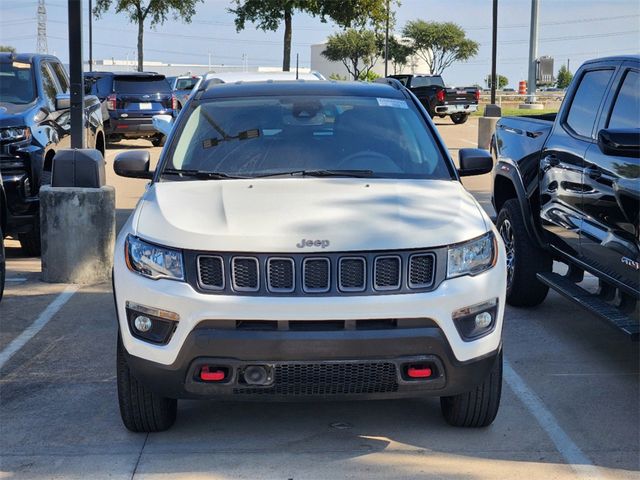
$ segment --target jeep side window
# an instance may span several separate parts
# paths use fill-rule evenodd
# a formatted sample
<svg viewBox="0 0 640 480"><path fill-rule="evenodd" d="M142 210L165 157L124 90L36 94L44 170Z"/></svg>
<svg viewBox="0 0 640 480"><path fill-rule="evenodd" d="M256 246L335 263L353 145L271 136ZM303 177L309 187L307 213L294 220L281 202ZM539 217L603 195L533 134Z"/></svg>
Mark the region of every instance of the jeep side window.
<svg viewBox="0 0 640 480"><path fill-rule="evenodd" d="M47 105L50 111L55 111L55 100L57 93L57 88L52 76L46 63L42 62L40 68L40 74L42 81L42 92L44 97L47 102Z"/></svg>
<svg viewBox="0 0 640 480"><path fill-rule="evenodd" d="M587 71L582 77L580 83L574 96L566 119L566 125L579 136L591 138L593 129L600 104L607 90L607 86L613 73L613 69Z"/></svg>
<svg viewBox="0 0 640 480"><path fill-rule="evenodd" d="M629 71L624 78L623 83L618 93L609 121L607 128L630 128L637 129L640 124L640 76L637 71Z"/></svg>
<svg viewBox="0 0 640 480"><path fill-rule="evenodd" d="M57 62L54 62L50 64L55 75L61 88L63 94L69 91L69 85L66 74L61 64Z"/></svg>

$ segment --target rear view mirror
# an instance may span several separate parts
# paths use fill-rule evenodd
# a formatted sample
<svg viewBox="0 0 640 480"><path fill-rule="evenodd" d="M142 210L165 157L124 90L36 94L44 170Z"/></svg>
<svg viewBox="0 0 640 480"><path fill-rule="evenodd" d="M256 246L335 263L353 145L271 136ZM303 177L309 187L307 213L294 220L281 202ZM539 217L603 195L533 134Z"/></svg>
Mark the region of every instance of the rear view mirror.
<svg viewBox="0 0 640 480"><path fill-rule="evenodd" d="M145 150L130 150L117 154L114 160L114 170L117 175L132 178L140 178L151 179L153 176L153 172L149 171L150 163L150 153Z"/></svg>
<svg viewBox="0 0 640 480"><path fill-rule="evenodd" d="M459 161L460 167L458 170L459 176L472 176L485 174L491 172L493 165L493 159L489 151L482 149L467 148L459 150Z"/></svg>
<svg viewBox="0 0 640 480"><path fill-rule="evenodd" d="M56 111L65 110L69 109L70 107L70 94L57 94L55 100L55 107Z"/></svg>
<svg viewBox="0 0 640 480"><path fill-rule="evenodd" d="M598 136L598 145L603 153L607 155L631 157L640 157L640 130L636 129L604 129L599 131Z"/></svg>
<svg viewBox="0 0 640 480"><path fill-rule="evenodd" d="M170 115L166 115L154 115L152 118L152 122L155 129L160 132L167 136L168 136L171 131L173 124L173 117Z"/></svg>

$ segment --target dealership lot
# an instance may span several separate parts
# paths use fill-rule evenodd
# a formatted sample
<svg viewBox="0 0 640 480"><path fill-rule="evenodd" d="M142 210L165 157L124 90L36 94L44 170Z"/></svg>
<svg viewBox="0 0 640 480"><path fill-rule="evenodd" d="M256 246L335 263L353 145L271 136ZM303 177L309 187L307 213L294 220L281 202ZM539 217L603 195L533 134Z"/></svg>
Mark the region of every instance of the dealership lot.
<svg viewBox="0 0 640 480"><path fill-rule="evenodd" d="M115 386L115 315L110 284L68 290L66 285L50 285L39 282L39 259L21 258L16 242L8 242L8 288L0 309L0 478L272 478L276 479L367 478L639 478L639 346L553 292L539 308L529 310L508 308L505 320L505 378L502 406L494 425L484 430L461 430L447 426L440 416L438 399L352 403L250 403L180 402L177 425L169 432L146 435L128 433L120 423ZM143 140L113 144L107 154L108 183L117 186L117 224L122 225L144 189L144 181L115 177L111 168L114 156L121 148L148 148ZM437 118L438 128L455 158L458 149L476 145L477 119L460 126ZM491 214L489 175L467 179L465 183ZM152 148L155 160L160 149Z"/></svg>

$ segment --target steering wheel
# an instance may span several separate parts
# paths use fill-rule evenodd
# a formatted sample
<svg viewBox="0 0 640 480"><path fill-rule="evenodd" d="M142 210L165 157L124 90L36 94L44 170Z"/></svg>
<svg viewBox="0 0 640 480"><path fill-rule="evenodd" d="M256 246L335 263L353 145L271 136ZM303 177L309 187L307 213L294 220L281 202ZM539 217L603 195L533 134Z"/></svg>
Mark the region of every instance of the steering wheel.
<svg viewBox="0 0 640 480"><path fill-rule="evenodd" d="M401 172L401 170L396 163L387 155L377 152L369 150L364 150L349 155L341 159L337 164L336 169L370 170L388 172Z"/></svg>

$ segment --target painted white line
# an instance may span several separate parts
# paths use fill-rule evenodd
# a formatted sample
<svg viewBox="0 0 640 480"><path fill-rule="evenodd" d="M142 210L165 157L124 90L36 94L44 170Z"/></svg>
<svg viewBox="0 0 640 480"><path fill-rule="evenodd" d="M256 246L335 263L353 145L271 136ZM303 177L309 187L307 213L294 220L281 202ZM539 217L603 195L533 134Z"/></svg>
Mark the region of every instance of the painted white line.
<svg viewBox="0 0 640 480"><path fill-rule="evenodd" d="M505 358L504 363L504 379L514 393L536 419L539 424L555 445L558 451L581 479L595 479L602 478L600 471L572 440L559 424L553 415L535 393L513 369Z"/></svg>
<svg viewBox="0 0 640 480"><path fill-rule="evenodd" d="M2 369L7 361L18 351L46 325L60 309L73 295L79 289L79 285L70 285L53 300L32 324L6 346L0 353L0 369Z"/></svg>
<svg viewBox="0 0 640 480"><path fill-rule="evenodd" d="M475 142L461 138L456 139L458 140L474 146L477 147L477 142Z"/></svg>

